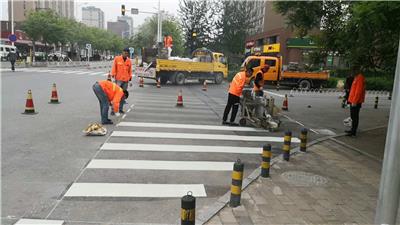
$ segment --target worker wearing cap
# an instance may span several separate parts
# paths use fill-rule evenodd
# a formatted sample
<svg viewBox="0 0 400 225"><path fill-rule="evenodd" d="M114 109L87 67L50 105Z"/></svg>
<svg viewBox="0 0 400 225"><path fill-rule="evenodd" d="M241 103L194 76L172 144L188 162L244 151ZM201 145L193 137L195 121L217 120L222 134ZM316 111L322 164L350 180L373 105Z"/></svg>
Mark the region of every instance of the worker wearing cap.
<svg viewBox="0 0 400 225"><path fill-rule="evenodd" d="M254 83L253 90L256 96L263 96L264 78L264 74L269 71L269 66L267 63L265 66L261 68L261 73L258 73L255 78L254 81Z"/></svg>
<svg viewBox="0 0 400 225"><path fill-rule="evenodd" d="M128 84L132 79L132 65L131 61L129 57L129 48L125 48L121 56L114 57L114 61L112 66L111 75L115 80L115 83L123 89L123 90L127 90ZM120 113L124 113L123 108L123 104L125 104L124 100L119 106L119 111Z"/></svg>
<svg viewBox="0 0 400 225"><path fill-rule="evenodd" d="M228 97L228 101L224 111L222 124L225 125L238 126L238 124L234 122L237 114L240 102L240 97L242 94L242 92L248 78L252 76L253 72L253 68L247 68L246 71L242 71L236 74L230 84ZM232 111L231 115L230 122L227 122L227 117L232 107Z"/></svg>
<svg viewBox="0 0 400 225"><path fill-rule="evenodd" d="M121 102L128 98L129 94L128 91L124 90L115 83L112 82L107 80L102 80L104 81L99 81L94 84L93 86L93 90L99 101L100 106L101 120L102 124L113 124L113 123L108 117L109 106L111 102L113 108L113 112L114 112L116 116L121 116L120 115L119 111Z"/></svg>

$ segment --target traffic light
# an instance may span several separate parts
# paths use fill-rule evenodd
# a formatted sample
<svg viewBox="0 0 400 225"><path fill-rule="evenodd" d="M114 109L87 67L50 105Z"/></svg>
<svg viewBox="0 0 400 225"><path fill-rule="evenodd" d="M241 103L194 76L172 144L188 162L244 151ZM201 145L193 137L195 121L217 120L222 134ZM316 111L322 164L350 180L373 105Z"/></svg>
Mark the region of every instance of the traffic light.
<svg viewBox="0 0 400 225"><path fill-rule="evenodd" d="M125 16L125 5L121 5L121 12L122 16Z"/></svg>

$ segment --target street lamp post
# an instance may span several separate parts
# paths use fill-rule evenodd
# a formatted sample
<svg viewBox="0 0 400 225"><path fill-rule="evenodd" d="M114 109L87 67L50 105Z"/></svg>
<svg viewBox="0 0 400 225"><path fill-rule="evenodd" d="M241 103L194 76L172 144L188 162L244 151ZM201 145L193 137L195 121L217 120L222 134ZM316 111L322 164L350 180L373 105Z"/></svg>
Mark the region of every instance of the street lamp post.
<svg viewBox="0 0 400 225"><path fill-rule="evenodd" d="M14 32L14 5L12 0L10 1L11 3L11 34L14 34L15 30ZM14 46L14 42L12 40L11 44L12 42L12 46Z"/></svg>

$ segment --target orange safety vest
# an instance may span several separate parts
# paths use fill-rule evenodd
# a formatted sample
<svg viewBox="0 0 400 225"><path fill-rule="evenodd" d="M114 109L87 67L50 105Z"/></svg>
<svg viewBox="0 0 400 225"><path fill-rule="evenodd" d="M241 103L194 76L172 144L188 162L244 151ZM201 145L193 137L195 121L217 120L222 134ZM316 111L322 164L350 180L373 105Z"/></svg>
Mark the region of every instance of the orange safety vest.
<svg viewBox="0 0 400 225"><path fill-rule="evenodd" d="M231 83L230 82L229 93L231 94L239 97L242 95L242 91L246 82L246 72L244 71L240 71L242 72L238 72L234 77Z"/></svg>
<svg viewBox="0 0 400 225"><path fill-rule="evenodd" d="M261 80L258 81L258 85L259 83L260 87L257 87L255 84L256 80L255 78L253 88L254 92L259 91L261 91L263 89L264 83L264 79L262 74L257 74L256 77L257 79L257 76L261 76Z"/></svg>
<svg viewBox="0 0 400 225"><path fill-rule="evenodd" d="M115 84L115 83L105 80L98 82L104 92L107 96L108 100L112 103L114 111L114 112L118 112L120 103L124 94L122 88Z"/></svg>
<svg viewBox="0 0 400 225"><path fill-rule="evenodd" d="M117 80L127 82L131 80L132 78L132 65L131 61L129 57L124 61L123 57L121 56L116 56L114 60L111 72L111 75Z"/></svg>
<svg viewBox="0 0 400 225"><path fill-rule="evenodd" d="M366 90L365 80L364 76L362 74L358 74L354 79L351 87L349 96L348 101L349 103L354 104L360 104L364 102L365 98L365 88Z"/></svg>
<svg viewBox="0 0 400 225"><path fill-rule="evenodd" d="M173 40L171 35L170 37L168 34L168 36L164 37L164 47L169 48L167 47L172 47Z"/></svg>

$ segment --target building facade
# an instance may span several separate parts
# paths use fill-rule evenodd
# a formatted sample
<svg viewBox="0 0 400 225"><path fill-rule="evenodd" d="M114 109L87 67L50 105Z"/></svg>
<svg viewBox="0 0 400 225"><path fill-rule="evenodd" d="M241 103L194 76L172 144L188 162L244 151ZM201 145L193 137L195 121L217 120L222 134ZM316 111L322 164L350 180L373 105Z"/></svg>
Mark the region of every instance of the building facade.
<svg viewBox="0 0 400 225"><path fill-rule="evenodd" d="M104 13L101 9L91 6L87 6L89 7L83 7L82 10L82 23L83 23L88 26L97 28L104 29Z"/></svg>
<svg viewBox="0 0 400 225"><path fill-rule="evenodd" d="M74 18L74 0L9 0L8 3L8 11L9 21L11 21L11 1L12 1L13 5L14 21L19 22L25 21L30 11L34 11L50 9L55 11L60 16L72 19Z"/></svg>
<svg viewBox="0 0 400 225"><path fill-rule="evenodd" d="M247 53L252 51L256 47L260 47L264 45L280 43L280 50L279 55L283 56L283 61L284 65L288 65L290 63L295 63L302 64L307 63L308 59L308 53L317 47L316 46L311 39L305 38L301 39L296 37L294 32L286 26L286 17L274 11L273 6L273 2L269 1L263 2L264 6L263 22L263 26L262 30L258 29L259 32L255 33L250 31L247 33L251 34L246 38L245 48ZM261 22L257 22L257 26L258 24Z"/></svg>
<svg viewBox="0 0 400 225"><path fill-rule="evenodd" d="M129 38L129 25L126 21L122 21L118 20L117 22L110 22L112 21L107 22L107 30L113 33L122 38Z"/></svg>
<svg viewBox="0 0 400 225"><path fill-rule="evenodd" d="M133 22L133 18L128 16L118 16L118 21L123 21L127 22L129 26L129 30L127 31L127 35L129 35L129 37L132 37L134 32Z"/></svg>

